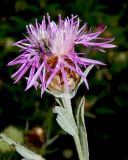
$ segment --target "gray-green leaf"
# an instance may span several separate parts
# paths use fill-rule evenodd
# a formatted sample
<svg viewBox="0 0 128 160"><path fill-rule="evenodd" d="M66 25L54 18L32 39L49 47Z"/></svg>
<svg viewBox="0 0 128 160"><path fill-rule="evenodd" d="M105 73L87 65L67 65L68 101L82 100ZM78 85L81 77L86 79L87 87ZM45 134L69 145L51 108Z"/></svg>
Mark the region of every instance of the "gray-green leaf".
<svg viewBox="0 0 128 160"><path fill-rule="evenodd" d="M80 137L79 135L81 144L83 151L84 157L87 157L85 159L87 160L88 157L88 160L89 160L89 155L88 146L87 135L85 123L84 118L84 113L85 99L83 96L79 104L76 116L77 124L79 133Z"/></svg>
<svg viewBox="0 0 128 160"><path fill-rule="evenodd" d="M23 146L17 143L8 137L3 134L0 134L0 139L5 142L12 146L14 146L16 150L21 156L25 158L25 160L46 160L43 158L39 155L35 153Z"/></svg>

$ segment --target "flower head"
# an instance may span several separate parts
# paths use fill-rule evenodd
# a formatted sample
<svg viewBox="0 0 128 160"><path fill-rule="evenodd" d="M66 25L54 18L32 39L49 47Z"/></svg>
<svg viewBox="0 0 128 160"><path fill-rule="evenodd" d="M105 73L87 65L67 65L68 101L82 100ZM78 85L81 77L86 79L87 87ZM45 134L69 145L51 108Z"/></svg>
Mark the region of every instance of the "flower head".
<svg viewBox="0 0 128 160"><path fill-rule="evenodd" d="M80 44L86 47L94 47L99 50L103 51L104 48L112 48L116 46L110 43L114 40L113 39L103 38L98 37L104 30L99 31L94 33L89 32L87 33L85 32L86 28L86 23L80 28L80 20L76 16L68 17L62 20L60 14L58 20L58 24L50 20L50 16L48 14L47 17L44 17L41 24L36 21L34 25L30 24L26 27L27 31L25 39L19 41L14 44L20 48L21 48L21 54L15 59L8 63L9 66L14 65L19 65L19 69L12 75L12 78L15 78L15 83L19 81L25 74L26 72L28 73L27 80L27 85L26 90L33 86L37 87L37 86L41 87L41 93L42 95L46 88L50 90L54 90L55 92L59 92L72 91L76 86L79 82L82 77L88 89L88 85L86 77L82 69L87 67L92 64L97 65L103 65L104 63L94 60L81 57L81 53L77 53L75 50L75 46Z"/></svg>

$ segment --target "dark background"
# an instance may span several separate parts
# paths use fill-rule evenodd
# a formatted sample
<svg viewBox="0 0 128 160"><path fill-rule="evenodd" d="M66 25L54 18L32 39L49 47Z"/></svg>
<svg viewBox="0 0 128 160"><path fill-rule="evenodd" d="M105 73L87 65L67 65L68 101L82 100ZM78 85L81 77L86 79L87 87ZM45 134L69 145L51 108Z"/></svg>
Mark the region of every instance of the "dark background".
<svg viewBox="0 0 128 160"><path fill-rule="evenodd" d="M25 79L14 85L10 77L15 70L15 67L6 67L7 63L18 55L19 53L17 48L12 46L13 43L23 38L23 33L25 33L25 28L27 24L34 23L36 17L40 22L44 14L45 16L48 12L53 20L57 20L57 16L59 13L64 17L72 15L70 14L78 15L83 23L87 22L89 27L91 27L93 31L96 31L103 26L107 26L107 28L103 34L103 37L116 37L113 43L117 45L117 48L113 49L107 49L106 53L102 53L94 51L89 52L88 56L91 58L100 60L106 63L108 66L93 69L89 74L88 79L90 87L89 92L84 85L80 87L76 96L73 100L76 101L78 97L85 95L86 101L85 110L86 108L85 121L87 128L90 153L90 160L128 160L128 132L127 128L128 124L128 49L128 2L123 0L71 0L67 1L63 0L58 1L52 0L2 0L0 3L0 131L8 134L9 136L18 141L25 144L38 153L43 155L48 160L65 160L69 159L73 160L78 159L74 143L72 137L63 132L57 124L55 120L56 116L52 113L52 109L55 105L54 98L46 93L40 99L40 91L32 89L26 92L24 91L26 84ZM6 159L11 160L19 159L19 155L11 148L1 142L0 145L0 160ZM44 145L57 135L59 136L47 147ZM38 134L39 129L42 133Z"/></svg>

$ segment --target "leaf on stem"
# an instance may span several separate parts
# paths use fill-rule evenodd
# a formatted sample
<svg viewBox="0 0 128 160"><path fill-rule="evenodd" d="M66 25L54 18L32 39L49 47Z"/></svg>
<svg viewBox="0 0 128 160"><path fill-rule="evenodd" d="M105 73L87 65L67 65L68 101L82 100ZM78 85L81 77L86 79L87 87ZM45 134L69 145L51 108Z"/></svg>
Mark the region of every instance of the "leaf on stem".
<svg viewBox="0 0 128 160"><path fill-rule="evenodd" d="M80 140L84 155L84 157L88 157L89 160L88 144L87 137L86 127L85 124L84 115L84 111L85 99L83 96L80 102L77 110L76 118L79 134Z"/></svg>
<svg viewBox="0 0 128 160"><path fill-rule="evenodd" d="M63 129L71 135L73 136L78 134L78 131L75 123L74 120L73 120L71 115L69 111L68 113L68 110L65 108L58 106L56 106L54 110L55 111L53 112L58 114L56 119L58 123L62 128Z"/></svg>
<svg viewBox="0 0 128 160"><path fill-rule="evenodd" d="M23 157L25 158L22 160L46 160L39 155L35 153L23 146L17 143L8 137L3 134L0 134L0 139L5 142L14 147L15 147L16 151Z"/></svg>

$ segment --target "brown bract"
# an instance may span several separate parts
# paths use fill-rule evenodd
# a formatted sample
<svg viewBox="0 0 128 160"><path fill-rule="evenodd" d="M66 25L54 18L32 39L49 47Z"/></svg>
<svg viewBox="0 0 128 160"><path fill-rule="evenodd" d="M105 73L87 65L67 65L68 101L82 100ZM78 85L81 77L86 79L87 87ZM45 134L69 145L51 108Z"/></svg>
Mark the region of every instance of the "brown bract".
<svg viewBox="0 0 128 160"><path fill-rule="evenodd" d="M62 73L61 68L54 77L48 87L49 90L59 93L62 93L66 91L66 89L62 75ZM78 84L80 80L80 76L75 72L66 66L64 66L64 70L67 78L69 89L69 91L71 91L75 89ZM58 61L58 57L56 56L49 56L47 59L47 64L53 69L54 69ZM71 60L67 58L64 58L64 61L71 66L75 67L75 66ZM49 70L47 68L46 71L46 81L50 76L51 75Z"/></svg>

